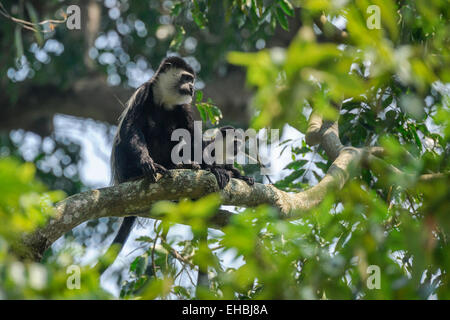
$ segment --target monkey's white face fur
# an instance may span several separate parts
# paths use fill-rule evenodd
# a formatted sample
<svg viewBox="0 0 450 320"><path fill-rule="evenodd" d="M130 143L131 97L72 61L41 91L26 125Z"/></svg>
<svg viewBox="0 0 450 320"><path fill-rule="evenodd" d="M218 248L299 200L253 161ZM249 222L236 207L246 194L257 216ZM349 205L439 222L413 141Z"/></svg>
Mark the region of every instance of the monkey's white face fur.
<svg viewBox="0 0 450 320"><path fill-rule="evenodd" d="M189 85L193 85L193 81L189 83L180 83L181 77L184 75L193 75L188 72L184 70L175 68L171 68L164 73L160 73L153 88L153 92L156 102L162 106L167 109L173 109L177 105L188 104L192 102L192 95L187 93L181 93L180 90L182 91L186 90L189 91Z"/></svg>

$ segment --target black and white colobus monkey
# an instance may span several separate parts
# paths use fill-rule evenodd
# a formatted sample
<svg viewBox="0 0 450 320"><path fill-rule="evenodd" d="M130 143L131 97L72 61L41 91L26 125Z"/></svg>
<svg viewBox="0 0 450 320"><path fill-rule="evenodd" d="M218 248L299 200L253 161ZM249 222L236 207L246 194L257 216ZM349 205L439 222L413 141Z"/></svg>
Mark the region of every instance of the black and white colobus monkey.
<svg viewBox="0 0 450 320"><path fill-rule="evenodd" d="M176 129L182 128L189 131L193 140L194 134L194 119L191 104L193 98L195 74L192 68L182 59L178 57L168 57L162 61L154 75L150 80L139 87L129 100L126 108L121 116L117 132L113 144L111 159L112 176L114 184L125 182L143 177L147 177L151 182L155 182L157 172L163 174L169 169L181 168L179 164L173 164L171 157L171 152L178 142L171 140L172 132ZM197 169L202 168L210 170L215 176L221 190L228 183L229 177L225 169L217 166L203 164L200 168L198 164L193 163L181 166L185 168ZM128 237L135 221L136 217L125 217L112 244L124 244ZM194 140L191 145L194 149Z"/></svg>
<svg viewBox="0 0 450 320"><path fill-rule="evenodd" d="M241 179L246 182L250 185L253 185L255 181L253 177L243 176L239 170L234 167L234 159L235 159L241 143L245 143L245 141L240 141L238 136L234 135L235 128L231 126L225 126L215 129L217 132L215 136L205 143L204 153L208 152L207 148L212 148L211 156L213 156L215 160L212 165L217 173L221 174L215 174L217 180L224 180L220 182L224 185L227 185L231 178ZM222 149L221 155L216 152L217 151L213 146L217 138L217 134L221 134L222 138ZM232 149L233 153L228 155L227 144L227 139L231 138L234 140L228 142L233 144ZM222 157L219 165L218 161L217 161L220 156ZM230 138L229 133L233 134ZM231 163L227 161L231 159Z"/></svg>

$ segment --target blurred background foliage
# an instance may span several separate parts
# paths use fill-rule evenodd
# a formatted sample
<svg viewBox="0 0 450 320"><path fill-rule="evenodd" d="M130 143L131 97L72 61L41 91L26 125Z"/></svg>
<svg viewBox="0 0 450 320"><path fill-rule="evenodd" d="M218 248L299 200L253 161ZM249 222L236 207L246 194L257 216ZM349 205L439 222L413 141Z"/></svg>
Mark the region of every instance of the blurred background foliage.
<svg viewBox="0 0 450 320"><path fill-rule="evenodd" d="M160 202L151 209L192 225L182 232L171 220L152 221L149 230L137 239L133 261L114 272L120 298L205 299L449 299L450 231L448 179L424 182L418 178L423 173L449 172L449 65L450 32L448 0L384 1L235 0L153 1L104 0L64 1L0 1L4 12L30 22L59 18L69 4L79 4L82 10L82 31L68 30L64 24L41 25L38 32L29 31L2 15L0 31L0 104L0 214L3 223L0 229L0 298L107 298L111 296L100 288L99 271L107 259L98 258L118 224L114 219L93 220L75 229L48 252L42 264L23 262L11 253L21 232L28 232L46 221L52 203L62 198L61 189L67 196L100 184L83 182L83 144L78 138L85 127L92 125L104 138L101 143L109 146L122 101L131 91L151 77L160 60L168 54L182 55L198 73L197 83L199 116L209 126L222 117L219 108L224 112L220 123L258 129L267 127L283 129L283 139L277 151L283 167L271 177L277 188L296 193L319 182L331 164L321 147L308 147L303 139L312 107L328 119L337 119L336 105L340 105L339 129L342 143L358 147L382 145L388 152L384 160L409 174L406 180L383 167L355 168L357 176L340 191L329 195L322 205L294 221L280 221L274 209L266 206L240 211L222 231L208 229L204 221L221 206L215 194L198 201ZM67 135L57 127L61 114L94 119L98 122L84 122L78 133ZM82 264L81 290L69 290L66 285L68 265ZM380 267L380 289L369 289L369 265ZM369 29L367 22L374 13L367 10L373 4L380 8L380 28ZM198 268L209 275L209 287L197 286ZM93 92L86 91L85 79L105 79L105 88L96 80ZM254 165L243 168L262 182L267 182ZM96 258L84 259L87 247L97 249ZM69 127L76 121L71 118L62 127Z"/></svg>
<svg viewBox="0 0 450 320"><path fill-rule="evenodd" d="M65 197L65 193L61 191L48 191L44 184L36 179L34 165L30 163L22 163L11 158L1 158L0 163L0 218L2 222L0 229L0 299L82 299L93 298L104 299L111 296L101 288L99 282L99 267L103 263L98 263L96 267L88 267L80 268L80 275L84 284L78 289L69 289L68 278L71 274L69 267L75 263L73 257L81 253L83 249L69 244L56 254L46 256L41 263L20 260L16 254L21 252L20 245L21 236L44 224L53 213L53 204Z"/></svg>

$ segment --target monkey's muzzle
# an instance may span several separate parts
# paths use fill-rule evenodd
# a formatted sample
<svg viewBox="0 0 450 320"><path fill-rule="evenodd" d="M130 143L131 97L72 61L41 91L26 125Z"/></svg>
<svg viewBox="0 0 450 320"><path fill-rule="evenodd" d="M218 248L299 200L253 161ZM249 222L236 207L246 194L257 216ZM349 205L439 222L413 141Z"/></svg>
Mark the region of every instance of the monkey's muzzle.
<svg viewBox="0 0 450 320"><path fill-rule="evenodd" d="M180 85L179 89L179 93L183 95L187 95L192 96L194 92L194 84L190 82L188 83L184 83Z"/></svg>

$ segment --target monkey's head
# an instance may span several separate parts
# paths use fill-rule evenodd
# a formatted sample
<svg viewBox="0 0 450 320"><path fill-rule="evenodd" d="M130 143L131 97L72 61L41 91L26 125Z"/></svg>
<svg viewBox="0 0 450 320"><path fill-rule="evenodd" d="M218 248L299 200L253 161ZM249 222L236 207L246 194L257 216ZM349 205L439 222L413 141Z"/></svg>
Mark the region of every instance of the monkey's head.
<svg viewBox="0 0 450 320"><path fill-rule="evenodd" d="M209 146L209 148L212 148L214 144L214 149L211 152L211 156L216 157L216 163L224 164L231 160L231 163L233 163L243 142L245 145L245 140L242 140L240 136L236 134L236 129L231 126L224 126L219 128L209 129L205 132L203 136L205 145ZM219 147L215 144L219 134L222 140L222 147L221 152L215 152L217 151L216 147Z"/></svg>
<svg viewBox="0 0 450 320"><path fill-rule="evenodd" d="M192 68L181 58L173 56L163 60L160 65L153 78L154 85L153 90L155 100L164 107L168 109L171 109L178 105L188 104L192 102L194 91L195 74Z"/></svg>

